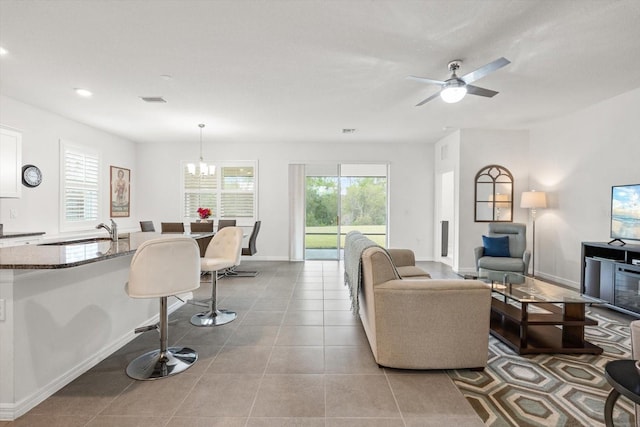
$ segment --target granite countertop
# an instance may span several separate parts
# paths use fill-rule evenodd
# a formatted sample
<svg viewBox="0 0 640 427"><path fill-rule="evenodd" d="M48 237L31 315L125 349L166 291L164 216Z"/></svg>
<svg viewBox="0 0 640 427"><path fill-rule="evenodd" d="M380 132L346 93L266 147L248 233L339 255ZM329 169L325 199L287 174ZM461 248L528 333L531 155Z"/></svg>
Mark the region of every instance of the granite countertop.
<svg viewBox="0 0 640 427"><path fill-rule="evenodd" d="M9 238L25 237L32 236L38 236L43 235L46 233L44 232L2 232L4 233L0 233L0 239Z"/></svg>
<svg viewBox="0 0 640 427"><path fill-rule="evenodd" d="M129 233L128 238L120 237L118 242L113 242L102 234L98 237L47 243L0 248L0 269L56 269L73 267L127 255L134 253L143 242L156 238L173 236L177 237L186 236L198 239L213 236L214 233L170 233L148 232Z"/></svg>

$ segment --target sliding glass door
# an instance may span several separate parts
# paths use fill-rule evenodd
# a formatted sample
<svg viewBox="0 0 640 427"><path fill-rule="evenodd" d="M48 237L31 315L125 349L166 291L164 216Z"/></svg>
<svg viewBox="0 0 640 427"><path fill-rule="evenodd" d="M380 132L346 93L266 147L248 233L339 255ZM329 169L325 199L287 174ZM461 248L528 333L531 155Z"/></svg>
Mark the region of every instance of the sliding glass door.
<svg viewBox="0 0 640 427"><path fill-rule="evenodd" d="M358 230L380 244L384 246L387 240L387 215L388 209L387 164L335 164L333 165L305 165L305 259L316 259L337 260L342 258L342 250L344 246L344 238L349 231Z"/></svg>
<svg viewBox="0 0 640 427"><path fill-rule="evenodd" d="M305 170L305 259L321 259L334 260L339 259L339 251L340 247L339 238L339 190L339 165L306 165Z"/></svg>

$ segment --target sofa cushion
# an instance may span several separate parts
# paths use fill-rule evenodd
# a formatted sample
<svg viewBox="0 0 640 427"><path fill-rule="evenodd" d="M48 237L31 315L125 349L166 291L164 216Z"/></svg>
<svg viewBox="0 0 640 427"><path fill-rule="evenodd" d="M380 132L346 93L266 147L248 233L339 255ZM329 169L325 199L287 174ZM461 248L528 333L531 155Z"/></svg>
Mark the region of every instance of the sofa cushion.
<svg viewBox="0 0 640 427"><path fill-rule="evenodd" d="M487 256L481 257L478 261L478 268L482 268L490 270L507 271L515 272L519 272L524 270L524 264L523 260L519 258L501 257L492 257Z"/></svg>
<svg viewBox="0 0 640 427"><path fill-rule="evenodd" d="M509 236L499 237L489 237L482 235L484 251L484 256L499 257L510 257L509 244Z"/></svg>
<svg viewBox="0 0 640 427"><path fill-rule="evenodd" d="M398 272L402 278L430 278L431 276L425 271L419 267L413 266L395 266Z"/></svg>

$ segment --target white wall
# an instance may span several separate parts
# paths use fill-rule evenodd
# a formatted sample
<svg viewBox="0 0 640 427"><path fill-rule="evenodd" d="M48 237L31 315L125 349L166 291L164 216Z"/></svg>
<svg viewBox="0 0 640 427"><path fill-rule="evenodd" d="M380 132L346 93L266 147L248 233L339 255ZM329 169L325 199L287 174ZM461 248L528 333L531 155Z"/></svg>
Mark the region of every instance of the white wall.
<svg viewBox="0 0 640 427"><path fill-rule="evenodd" d="M21 199L0 198L0 223L4 223L4 232L44 231L49 235L56 235L59 231L60 203L59 198L59 139L93 147L101 152L101 175L104 195L101 201L101 221L106 221L109 216L109 166L113 165L133 169L136 157L135 144L131 142L63 117L4 96L0 96L0 123L21 131L23 136L22 145L22 164L34 164L40 168L43 174L43 181L41 185L33 189L23 187ZM136 176L133 170L131 194L132 200L132 210L131 217L118 219L117 222L122 229L137 225L136 204ZM11 210L15 211L15 218L11 218Z"/></svg>
<svg viewBox="0 0 640 427"><path fill-rule="evenodd" d="M640 140L638 132L638 121L640 117L640 89L636 89L573 114L533 127L530 132L531 144L528 158L531 174L531 185L548 192L550 208L539 211L536 227L537 236L536 257L539 274L578 287L580 278L582 241L609 241L610 211L610 194L612 185L640 183Z"/></svg>
<svg viewBox="0 0 640 427"><path fill-rule="evenodd" d="M458 245L454 265L454 271L464 274L474 272L475 268L474 248L482 245L481 236L487 232L487 223L474 222L474 210L475 176L480 169L492 164L498 164L508 169L514 177L514 222L528 223L528 211L519 208L520 194L529 189L529 161L528 157L529 137L528 130L492 130L462 129L460 133L460 161L458 177Z"/></svg>
<svg viewBox="0 0 640 427"><path fill-rule="evenodd" d="M369 162L390 163L390 207L391 215L389 227L390 246L413 248L418 259L433 260L433 145L421 144L368 144L304 142L287 144L263 144L259 142L250 142L230 145L223 142L204 142L203 155L206 160L258 160L259 218L262 222L255 259L286 260L289 256L289 203L288 164L294 163L342 162L347 163ZM151 143L138 145L136 171L139 188L144 189L138 196L138 219L153 220L157 227L161 221L180 221L180 161L198 158L199 145L196 140L185 143L156 145Z"/></svg>
<svg viewBox="0 0 640 427"><path fill-rule="evenodd" d="M6 232L44 231L49 235L59 235L59 139L97 148L102 156L103 201L101 222L107 220L109 215L109 165L115 165L131 169L131 217L117 219L120 229L138 229L139 220L153 220L158 227L161 221L180 221L180 160L195 160L199 155L199 144L195 141L179 142L161 145L134 143L63 117L2 95L0 99L0 123L21 130L23 134L23 162L38 165L44 174L43 184L34 189L23 188L22 197L18 199L0 198L0 219ZM378 144L324 144L320 142L303 142L296 144L264 144L257 142L229 145L222 142L209 142L204 145L204 158L214 160L259 160L259 217L263 222L259 238L259 252L256 259L288 259L288 163L343 162L390 162L390 207L391 213L389 232L391 246L413 248L418 259L433 260L433 146L428 144ZM10 218L12 209L17 218Z"/></svg>

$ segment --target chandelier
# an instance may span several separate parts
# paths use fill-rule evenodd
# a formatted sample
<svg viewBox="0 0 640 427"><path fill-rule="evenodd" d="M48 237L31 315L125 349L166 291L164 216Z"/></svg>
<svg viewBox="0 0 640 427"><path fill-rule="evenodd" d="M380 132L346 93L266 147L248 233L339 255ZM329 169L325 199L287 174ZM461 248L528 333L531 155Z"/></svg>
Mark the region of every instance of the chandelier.
<svg viewBox="0 0 640 427"><path fill-rule="evenodd" d="M215 165L208 165L204 160L202 152L203 143L202 136L203 129L206 125L201 123L197 125L200 129L200 154L198 166L194 163L188 163L187 168L189 173L195 175L195 174L204 175L215 175Z"/></svg>

